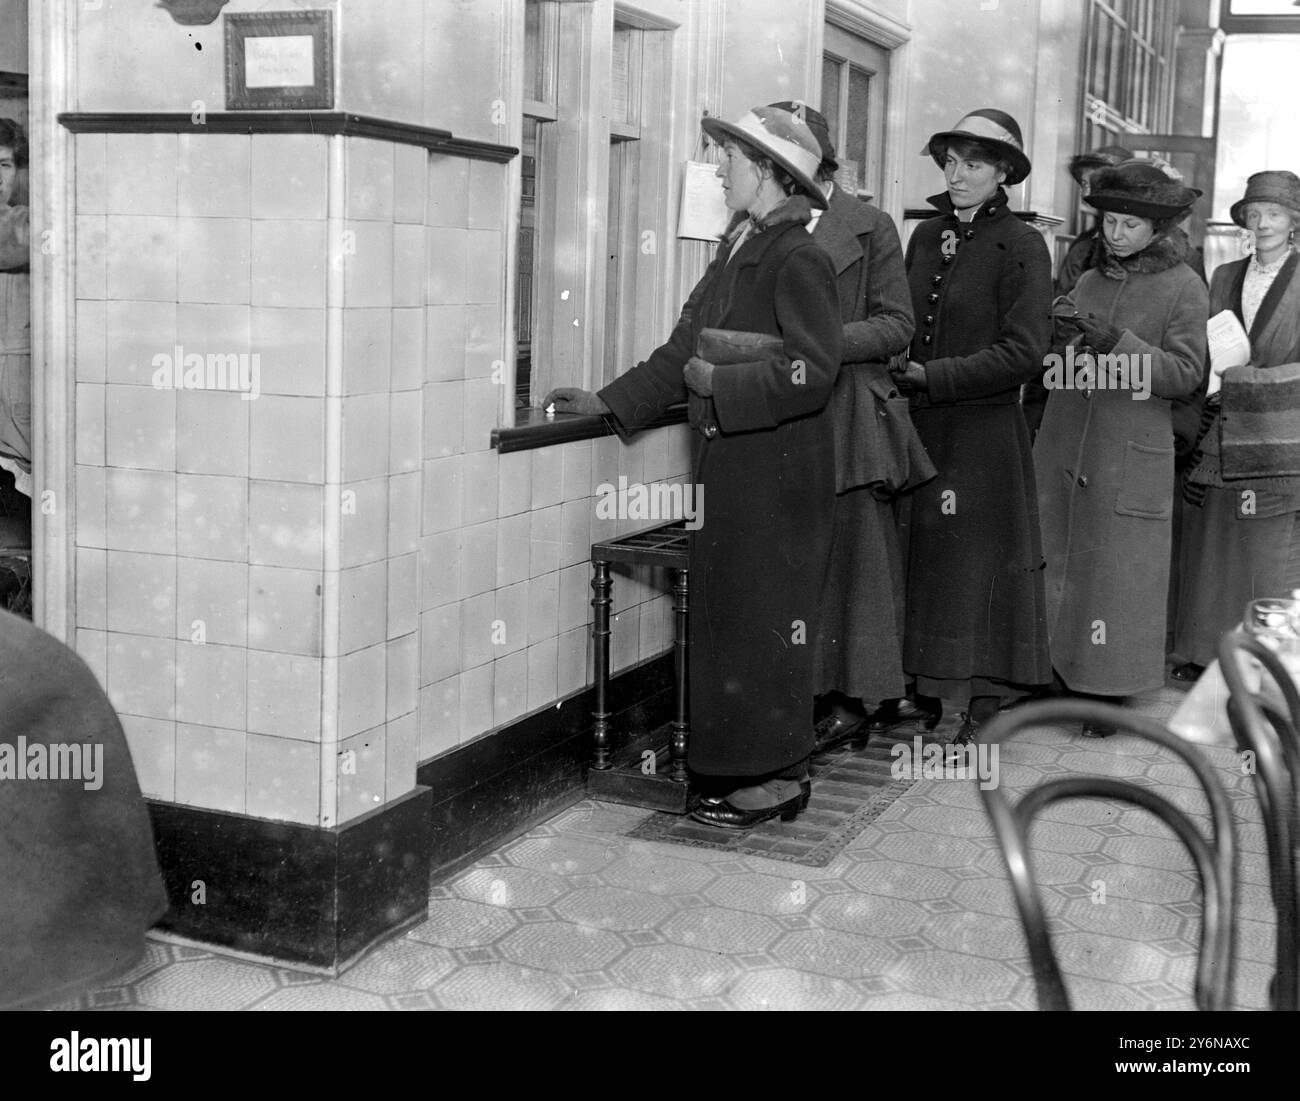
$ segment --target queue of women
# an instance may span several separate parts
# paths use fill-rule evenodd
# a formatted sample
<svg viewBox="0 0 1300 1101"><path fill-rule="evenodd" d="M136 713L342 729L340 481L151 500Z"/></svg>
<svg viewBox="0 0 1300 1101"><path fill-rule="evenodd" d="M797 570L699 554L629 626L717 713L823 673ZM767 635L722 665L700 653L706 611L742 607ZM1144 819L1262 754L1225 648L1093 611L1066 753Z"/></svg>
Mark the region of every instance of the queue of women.
<svg viewBox="0 0 1300 1101"><path fill-rule="evenodd" d="M903 251L890 219L841 190L826 119L810 108L787 102L756 108L734 123L706 117L702 126L724 153L718 172L734 221L666 343L598 393L565 387L546 395L557 411L607 415L622 436L652 422L674 403L690 402L695 483L708 485L709 517L691 536L690 686L692 731L688 763L702 796L694 817L732 830L798 814L809 802L811 755L883 731L934 729L948 700L961 707L957 741L969 742L998 710L1039 694L1072 694L1114 701L1163 684L1172 639L1175 676L1194 678L1250 598L1300 588L1300 467L1291 462L1300 407L1259 418L1265 446L1249 447L1225 402L1263 402L1294 374L1300 392L1300 284L1294 240L1300 221L1300 179L1286 171L1256 173L1231 217L1254 236L1254 256L1218 269L1208 292L1181 222L1201 193L1117 146L1079 157L1072 167L1100 221L1069 253L1056 283L1044 238L1009 209L1006 189L1031 173L1017 121L997 109L974 110L925 145L947 184ZM1208 392L1207 318L1230 309L1251 336L1251 364ZM1044 376L1049 362L1089 363L1087 377Z"/></svg>

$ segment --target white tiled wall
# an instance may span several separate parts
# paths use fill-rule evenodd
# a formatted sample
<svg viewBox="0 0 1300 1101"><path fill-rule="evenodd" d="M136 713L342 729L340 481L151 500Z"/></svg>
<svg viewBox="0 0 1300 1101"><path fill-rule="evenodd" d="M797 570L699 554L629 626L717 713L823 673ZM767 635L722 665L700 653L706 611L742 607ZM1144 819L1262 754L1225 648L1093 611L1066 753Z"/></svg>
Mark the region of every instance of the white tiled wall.
<svg viewBox="0 0 1300 1101"><path fill-rule="evenodd" d="M643 524L596 518L595 489L603 482L680 479L688 467L685 429L663 430L626 447L612 438L501 456L488 447L504 392L491 370L505 352L505 167L364 139L346 139L341 394L327 396L327 138L183 134L77 136L76 482L78 645L120 711L146 795L200 806L307 823L345 822L411 790L417 764L577 691L590 682L590 544ZM663 652L672 639L667 579L639 571L615 574L614 670ZM261 396L153 387L154 356L188 352L259 355ZM338 457L326 453L331 401L342 412ZM325 535L338 493L338 554L327 554ZM337 758L336 783L322 783L322 753ZM337 583L337 621L328 619L325 586ZM342 484L325 482L336 465Z"/></svg>

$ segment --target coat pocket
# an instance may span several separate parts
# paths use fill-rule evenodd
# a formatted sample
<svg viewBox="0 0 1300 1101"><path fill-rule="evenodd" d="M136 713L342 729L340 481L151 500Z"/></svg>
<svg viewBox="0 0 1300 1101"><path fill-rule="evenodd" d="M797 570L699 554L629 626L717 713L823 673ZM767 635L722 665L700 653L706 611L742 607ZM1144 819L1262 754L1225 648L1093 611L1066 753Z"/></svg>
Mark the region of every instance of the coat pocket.
<svg viewBox="0 0 1300 1101"><path fill-rule="evenodd" d="M1172 515L1174 480L1173 464L1175 452L1173 446L1165 448L1144 446L1130 441L1126 445L1121 485L1116 498L1115 513L1159 520L1169 519Z"/></svg>

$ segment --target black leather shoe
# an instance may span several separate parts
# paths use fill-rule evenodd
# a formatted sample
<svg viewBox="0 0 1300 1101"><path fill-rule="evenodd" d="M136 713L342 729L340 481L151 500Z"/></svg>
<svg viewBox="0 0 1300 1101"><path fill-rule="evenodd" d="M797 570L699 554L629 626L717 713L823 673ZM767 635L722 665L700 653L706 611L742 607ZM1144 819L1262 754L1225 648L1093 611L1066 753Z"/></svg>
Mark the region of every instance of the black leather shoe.
<svg viewBox="0 0 1300 1101"><path fill-rule="evenodd" d="M851 722L847 722L835 714L830 714L815 725L815 738L814 753L819 754L849 742L864 743L869 739L868 721L866 717Z"/></svg>
<svg viewBox="0 0 1300 1101"><path fill-rule="evenodd" d="M783 821L793 821L801 811L807 807L811 796L811 781L801 781L798 795L771 807L746 810L735 807L725 799L719 802L701 802L691 814L692 818L703 823L727 829L740 830L747 829L778 816Z"/></svg>
<svg viewBox="0 0 1300 1101"><path fill-rule="evenodd" d="M962 712L961 717L961 724L953 740L953 744L960 745L967 745L977 742L980 724L971 718L968 713Z"/></svg>
<svg viewBox="0 0 1300 1101"><path fill-rule="evenodd" d="M918 728L931 732L938 724L942 715L942 708L932 711L919 706L910 697L899 701L888 701L868 717L868 732L873 733L884 733L907 728Z"/></svg>
<svg viewBox="0 0 1300 1101"><path fill-rule="evenodd" d="M1205 670L1205 666L1190 661L1174 668L1171 673L1172 678L1178 681L1188 683L1195 682Z"/></svg>

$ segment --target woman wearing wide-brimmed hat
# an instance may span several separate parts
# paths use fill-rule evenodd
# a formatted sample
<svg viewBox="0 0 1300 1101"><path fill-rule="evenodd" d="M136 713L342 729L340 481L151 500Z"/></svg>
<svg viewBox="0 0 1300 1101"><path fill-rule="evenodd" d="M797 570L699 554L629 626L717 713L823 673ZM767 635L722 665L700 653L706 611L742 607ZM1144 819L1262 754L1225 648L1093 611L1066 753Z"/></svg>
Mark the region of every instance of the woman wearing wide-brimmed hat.
<svg viewBox="0 0 1300 1101"><path fill-rule="evenodd" d="M1057 273L1055 286L1057 295L1069 294L1083 274L1093 265L1094 245L1100 234L1100 224L1096 223L1079 233L1069 247ZM1093 179L1100 170L1116 166L1134 158L1134 153L1123 146L1108 145L1072 157L1069 163L1070 174L1078 185L1086 201Z"/></svg>
<svg viewBox="0 0 1300 1101"><path fill-rule="evenodd" d="M689 399L695 435L694 480L705 488L702 526L690 535L691 614L689 619L691 727L688 764L697 782L714 793L693 813L709 824L740 829L775 816L793 818L809 799L807 760L813 751L813 658L819 603L829 550L835 491L834 440L824 413L841 363L843 334L834 266L806 230L813 208L827 205L814 177L822 155L818 142L797 112L760 106L733 123L706 117L702 126L725 152L719 171L729 208L748 215L734 226L668 342L597 394L565 387L547 396L559 412L610 413L625 434L658 418L668 405ZM767 334L780 339L773 349L740 361L710 362L696 353L704 328Z"/></svg>
<svg viewBox="0 0 1300 1101"><path fill-rule="evenodd" d="M1250 336L1250 365L1229 369L1222 377L1222 390L1206 401L1198 443L1185 477L1181 585L1174 651L1184 663L1174 670L1176 678L1190 681L1215 656L1219 637L1240 622L1246 603L1253 598L1286 595L1300 584L1300 458L1294 443L1300 436L1300 407L1294 396L1300 377L1300 258L1296 243L1300 233L1300 177L1288 170L1269 170L1250 175L1244 196L1230 208L1232 221L1253 233L1254 255L1216 268L1211 279L1209 315L1231 309Z"/></svg>
<svg viewBox="0 0 1300 1101"><path fill-rule="evenodd" d="M1049 679L1037 504L1028 430L1019 403L1021 385L1040 373L1050 337L1051 262L1043 237L1009 211L1005 186L1021 182L1031 171L1017 122L1003 111L982 108L967 115L951 130L934 134L924 150L944 172L948 191L929 200L941 213L918 226L908 244L906 263L917 325L908 366L897 374L901 386L913 393L912 420L939 475L909 497L904 527L908 566L904 668L916 687L912 700L887 702L873 717L874 729L897 729L917 722L929 729L939 720L942 698L969 702L958 738L969 741L1002 703Z"/></svg>
<svg viewBox="0 0 1300 1101"><path fill-rule="evenodd" d="M1070 296L1056 303L1056 340L1045 377L1049 398L1034 450L1045 558L1050 648L1053 667L1068 691L1111 701L1163 684L1175 476L1172 400L1194 393L1203 376L1206 350L1207 290L1186 260L1192 250L1179 224L1201 193L1178 182L1150 162L1134 160L1096 173L1086 201L1102 214L1101 234L1094 243L1094 257ZM1109 731L1089 724L1083 733L1101 736Z"/></svg>

